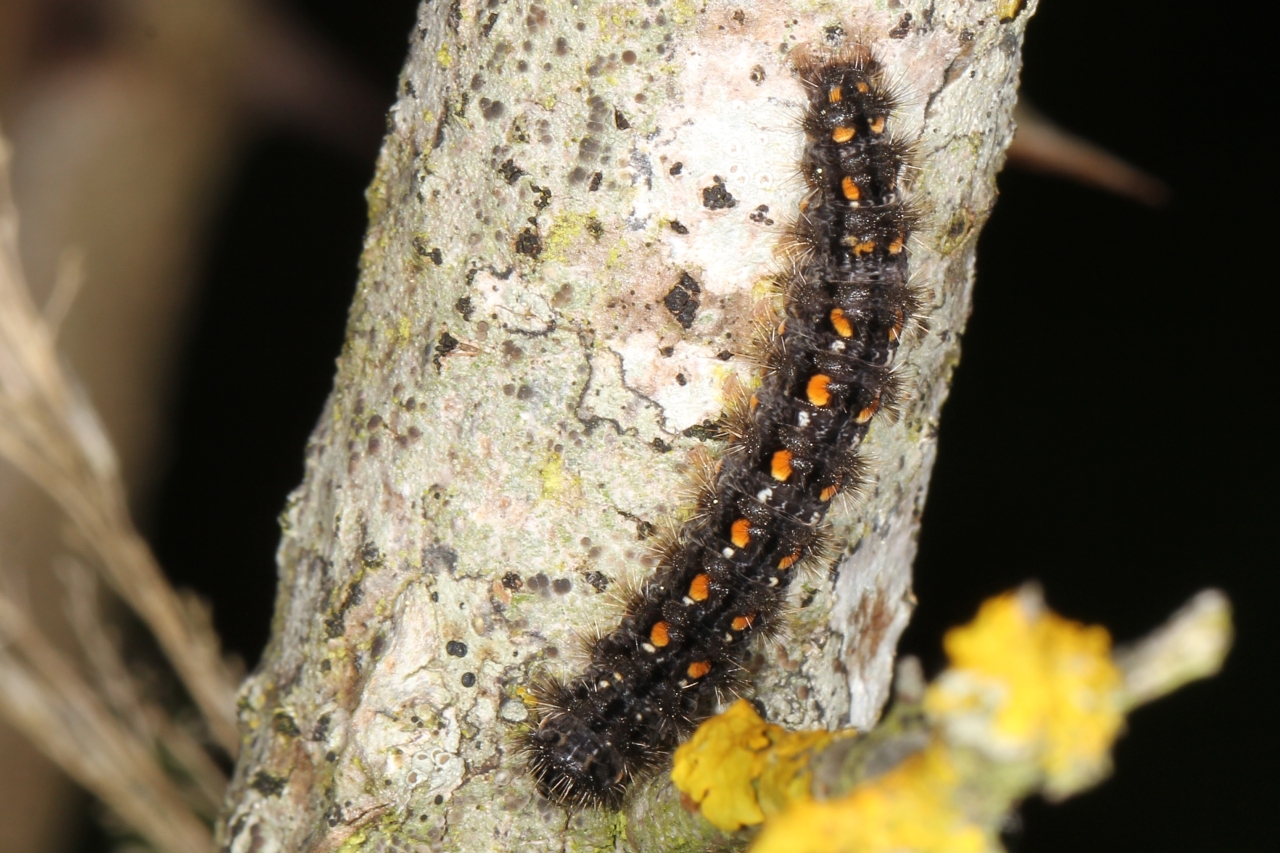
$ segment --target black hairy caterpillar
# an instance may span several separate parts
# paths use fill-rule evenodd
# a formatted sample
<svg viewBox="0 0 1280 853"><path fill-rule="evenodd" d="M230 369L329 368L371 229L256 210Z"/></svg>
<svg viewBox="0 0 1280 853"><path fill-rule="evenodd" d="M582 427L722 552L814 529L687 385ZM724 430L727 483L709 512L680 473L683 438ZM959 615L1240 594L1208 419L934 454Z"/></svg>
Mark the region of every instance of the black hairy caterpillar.
<svg viewBox="0 0 1280 853"><path fill-rule="evenodd" d="M593 642L585 671L570 681L547 683L534 688L542 711L537 726L523 736L522 747L541 793L560 804L618 806L631 779L652 769L709 708L719 692L739 685L750 640L776 624L798 564L820 551L824 520L833 498L860 483L858 449L875 414L893 395L892 364L904 329L919 305L908 285L908 240L916 219L902 192L909 147L888 132L897 99L884 83L881 67L867 48L856 44L836 55L800 52L792 62L810 97L802 123L807 139L801 168L810 189L793 232L790 271L782 277L786 313L771 340L765 376L731 432L731 446L701 501L701 512L686 524L652 576L636 593L617 629Z"/></svg>

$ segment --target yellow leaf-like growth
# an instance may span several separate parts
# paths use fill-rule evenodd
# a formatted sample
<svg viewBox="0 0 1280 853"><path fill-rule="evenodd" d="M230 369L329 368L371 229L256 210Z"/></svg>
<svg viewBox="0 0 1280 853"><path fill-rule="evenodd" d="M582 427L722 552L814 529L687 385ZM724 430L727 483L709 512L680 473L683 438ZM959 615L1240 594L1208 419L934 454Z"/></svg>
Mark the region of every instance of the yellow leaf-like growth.
<svg viewBox="0 0 1280 853"><path fill-rule="evenodd" d="M1068 621L1044 609L1033 595L1010 593L985 602L973 623L948 631L944 643L952 667L929 688L924 705L929 714L966 744L1009 757L1036 762L1045 776L1049 794L1064 794L1090 784L1108 769L1110 747L1124 726L1121 699L1122 675L1110 658L1110 637L1104 628Z"/></svg>
<svg viewBox="0 0 1280 853"><path fill-rule="evenodd" d="M724 713L704 723L687 743L676 750L671 778L677 789L699 806L702 815L715 826L726 831L735 831L745 826L758 824L795 803L810 798L808 763L812 752L826 746L837 736L825 731L791 733L779 726L766 723L748 702L740 699Z"/></svg>
<svg viewBox="0 0 1280 853"><path fill-rule="evenodd" d="M800 803L768 823L752 848L752 853L895 853L900 850L915 853L980 853L990 848L982 828L967 821L952 800L960 779L943 746L935 744L906 760L891 772L858 786L846 796L821 802L811 800Z"/></svg>

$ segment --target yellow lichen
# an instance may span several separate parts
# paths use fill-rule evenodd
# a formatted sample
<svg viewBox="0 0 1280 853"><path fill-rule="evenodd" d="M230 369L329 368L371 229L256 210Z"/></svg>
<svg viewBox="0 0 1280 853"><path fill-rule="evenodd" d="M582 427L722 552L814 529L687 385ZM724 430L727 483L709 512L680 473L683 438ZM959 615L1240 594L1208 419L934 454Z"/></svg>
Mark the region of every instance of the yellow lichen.
<svg viewBox="0 0 1280 853"><path fill-rule="evenodd" d="M929 688L924 705L933 719L964 723L963 739L968 745L1011 753L1036 762L1047 777L1048 789L1061 793L1089 783L1106 769L1111 745L1123 726L1120 695L1122 675L1110 658L1110 637L1104 628L1068 621L1046 610L1024 594L1010 593L985 602L973 623L947 632L944 643L952 667Z"/></svg>
<svg viewBox="0 0 1280 853"><path fill-rule="evenodd" d="M924 692L924 715L910 705L870 736L866 750L850 752L853 762L838 771L865 775L838 784L852 785L842 796L815 802L808 762L836 736L823 732L790 734L766 722L744 701L704 724L676 754L672 780L708 821L726 832L764 822L751 853L988 853L1002 849L994 833L1012 806L1035 792L1061 797L1095 782L1108 769L1110 748L1123 727L1125 672L1111 658L1111 639L1104 629L1068 621L1048 611L1033 586L985 602L972 623L948 632L944 644L952 665ZM888 771L869 776L868 755L893 753L895 744L909 754ZM1207 675L1220 664L1226 641L1218 641L1202 670ZM1214 632L1221 637L1229 631L1218 618ZM835 777L827 773L823 784L830 787Z"/></svg>
<svg viewBox="0 0 1280 853"><path fill-rule="evenodd" d="M724 713L702 725L691 739L676 751L671 778L677 789L699 806L702 815L721 830L730 831L761 823L768 817L782 812L796 803L810 798L808 765L812 752L828 745L837 736L825 731L791 733L779 726L766 723L748 702L740 699Z"/></svg>
<svg viewBox="0 0 1280 853"><path fill-rule="evenodd" d="M935 744L903 761L892 771L854 788L849 794L829 801L802 801L767 824L752 848L752 853L895 853L902 850L917 853L979 853L990 848L989 840L982 828L966 820L954 803L953 796L961 780L943 745Z"/></svg>

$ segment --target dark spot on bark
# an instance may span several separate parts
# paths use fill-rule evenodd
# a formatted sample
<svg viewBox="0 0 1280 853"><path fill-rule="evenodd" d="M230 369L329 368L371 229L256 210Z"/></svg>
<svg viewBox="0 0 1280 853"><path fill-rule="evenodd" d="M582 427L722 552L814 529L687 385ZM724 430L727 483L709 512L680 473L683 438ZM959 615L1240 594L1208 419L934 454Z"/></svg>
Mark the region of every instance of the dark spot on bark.
<svg viewBox="0 0 1280 853"><path fill-rule="evenodd" d="M442 359L455 350L460 342L446 331L441 333L436 345L433 362L439 374L442 369Z"/></svg>
<svg viewBox="0 0 1280 853"><path fill-rule="evenodd" d="M519 253L536 259L543 252L543 243L539 234L531 228L524 228L518 236L515 243L515 250Z"/></svg>
<svg viewBox="0 0 1280 853"><path fill-rule="evenodd" d="M508 572L503 577L501 581L503 587L511 591L516 591L523 587L524 583L519 574L512 572Z"/></svg>
<svg viewBox="0 0 1280 853"><path fill-rule="evenodd" d="M751 70L749 77L750 80L757 85L761 85L766 78L766 72L762 65L756 64Z"/></svg>
<svg viewBox="0 0 1280 853"><path fill-rule="evenodd" d="M527 173L515 164L513 158L509 158L499 166L498 171L509 185L514 185L519 179Z"/></svg>
<svg viewBox="0 0 1280 853"><path fill-rule="evenodd" d="M500 101L494 100L492 101L486 98L481 98L479 102L482 112L483 117L487 120L492 121L502 117L505 112L505 105Z"/></svg>
<svg viewBox="0 0 1280 853"><path fill-rule="evenodd" d="M466 644L462 642L454 640L450 641L446 644L446 651L448 655L460 658L465 657L468 652L468 648Z"/></svg>
<svg viewBox="0 0 1280 853"><path fill-rule="evenodd" d="M570 579L566 578L558 578L553 581L552 586L555 593L562 595L566 594L572 590L572 583Z"/></svg>
<svg viewBox="0 0 1280 853"><path fill-rule="evenodd" d="M720 434L720 430L716 424L709 420L705 420L700 424L696 424L685 429L682 433L685 437L706 441L718 438Z"/></svg>
<svg viewBox="0 0 1280 853"><path fill-rule="evenodd" d="M536 185L531 185L530 188L538 196L533 203L536 210L541 211L548 207L551 203L552 193L550 189Z"/></svg>
<svg viewBox="0 0 1280 853"><path fill-rule="evenodd" d="M704 206L712 210L716 210L736 207L738 202L727 190L723 179L719 176L713 176L713 186L702 189L703 202Z"/></svg>
<svg viewBox="0 0 1280 853"><path fill-rule="evenodd" d="M499 18L499 13L495 12L491 12L488 16L481 28L482 37L487 38Z"/></svg>
<svg viewBox="0 0 1280 853"><path fill-rule="evenodd" d="M898 22L888 33L889 37L895 39L903 39L909 34L913 17L911 13L907 12L900 18Z"/></svg>
<svg viewBox="0 0 1280 853"><path fill-rule="evenodd" d="M319 718L311 734L310 739L314 742L323 742L327 737L331 720L331 715L326 713Z"/></svg>
<svg viewBox="0 0 1280 853"><path fill-rule="evenodd" d="M654 437L652 444L655 449L663 453L670 452L672 448L670 444L669 444L659 437Z"/></svg>
<svg viewBox="0 0 1280 853"><path fill-rule="evenodd" d="M697 282L687 272L683 272L680 280L664 298L663 304L681 326L686 329L692 328L700 303L696 295L701 292Z"/></svg>
<svg viewBox="0 0 1280 853"><path fill-rule="evenodd" d="M678 373L675 378L677 383L681 386L687 385L687 379L683 373Z"/></svg>
<svg viewBox="0 0 1280 853"><path fill-rule="evenodd" d="M672 166L670 167L668 171L670 175L675 176L682 174L683 170L683 162L677 162Z"/></svg>
<svg viewBox="0 0 1280 853"><path fill-rule="evenodd" d="M282 710L277 710L273 717L273 727L276 732L287 737L297 737L302 733L293 717L288 713Z"/></svg>
<svg viewBox="0 0 1280 853"><path fill-rule="evenodd" d="M685 235L689 234L689 229L678 220L672 220L669 224L671 229L678 234Z"/></svg>
<svg viewBox="0 0 1280 853"><path fill-rule="evenodd" d="M628 130L631 126L629 122L620 110L615 109L614 114L614 118L615 126L620 130Z"/></svg>
<svg viewBox="0 0 1280 853"><path fill-rule="evenodd" d="M604 592L607 588L609 584L609 579L605 575L598 571L591 571L585 575L585 581L599 592Z"/></svg>
<svg viewBox="0 0 1280 853"><path fill-rule="evenodd" d="M462 316L464 320L469 322L474 313L474 307L470 297L460 297L455 304L455 308Z"/></svg>
<svg viewBox="0 0 1280 853"><path fill-rule="evenodd" d="M280 777L265 771L258 771L251 780L250 787L265 796L279 796L286 786L286 780Z"/></svg>
<svg viewBox="0 0 1280 853"><path fill-rule="evenodd" d="M601 172L597 171L592 176L588 189L592 192L598 191L601 185L603 177Z"/></svg>
<svg viewBox="0 0 1280 853"><path fill-rule="evenodd" d="M461 682L463 686L469 688L474 686L476 682L476 678L475 674L471 672L466 672L461 678Z"/></svg>

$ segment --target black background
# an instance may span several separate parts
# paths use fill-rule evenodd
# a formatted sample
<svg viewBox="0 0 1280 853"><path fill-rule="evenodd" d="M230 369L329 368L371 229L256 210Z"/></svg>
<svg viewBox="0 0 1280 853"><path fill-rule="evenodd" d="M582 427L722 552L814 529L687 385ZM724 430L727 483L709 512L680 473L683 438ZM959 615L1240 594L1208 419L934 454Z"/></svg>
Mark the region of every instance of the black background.
<svg viewBox="0 0 1280 853"><path fill-rule="evenodd" d="M1118 640L1133 639L1156 625L1199 588L1219 585L1235 602L1239 636L1224 675L1137 712L1116 752L1117 774L1099 788L1059 806L1030 802L1010 845L1021 851L1254 851L1280 848L1275 822L1273 707L1263 703L1264 662L1271 657L1272 556L1263 533L1274 477L1269 355L1275 335L1274 275L1265 275L1260 260L1275 220L1262 212L1276 185L1261 108L1275 99L1263 86L1261 26L1183 15L1170 3L1044 2L1027 38L1024 94L1050 117L1169 182L1176 195L1158 211L1062 181L1013 170L1000 176L1002 197L981 240L975 308L941 429L940 454L924 522L916 585L920 606L903 646L937 672L943 630L971 618L981 600L1033 578L1041 581L1051 606L1067 616L1109 626ZM339 152L299 135L261 137L244 160L217 223L203 278L202 301L181 369L173 455L150 534L170 575L212 599L224 641L252 664L266 639L274 592L277 515L302 474L302 448L330 388L366 218L363 198L379 140L373 135L363 158ZM391 105L416 2L294 2L289 4L358 67ZM89 829L82 850L103 849L99 831Z"/></svg>

